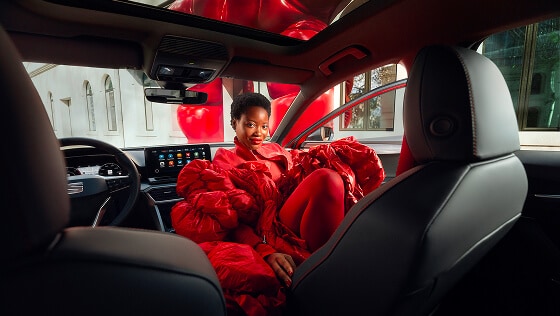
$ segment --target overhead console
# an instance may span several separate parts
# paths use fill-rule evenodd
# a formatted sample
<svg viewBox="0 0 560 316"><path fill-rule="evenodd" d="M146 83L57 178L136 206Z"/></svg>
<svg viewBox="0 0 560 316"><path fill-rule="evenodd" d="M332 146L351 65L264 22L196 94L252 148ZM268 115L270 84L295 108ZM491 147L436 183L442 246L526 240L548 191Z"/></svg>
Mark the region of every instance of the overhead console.
<svg viewBox="0 0 560 316"><path fill-rule="evenodd" d="M164 36L159 46L149 73L150 78L163 82L173 84L173 83L192 84L207 83L216 78L228 62L228 53L226 47L218 43L174 36Z"/></svg>
<svg viewBox="0 0 560 316"><path fill-rule="evenodd" d="M200 159L211 160L211 152L209 144L192 144L187 145L177 145L153 147L145 148L144 150L146 175L149 182L152 184L176 182L178 174L185 165L195 159Z"/></svg>

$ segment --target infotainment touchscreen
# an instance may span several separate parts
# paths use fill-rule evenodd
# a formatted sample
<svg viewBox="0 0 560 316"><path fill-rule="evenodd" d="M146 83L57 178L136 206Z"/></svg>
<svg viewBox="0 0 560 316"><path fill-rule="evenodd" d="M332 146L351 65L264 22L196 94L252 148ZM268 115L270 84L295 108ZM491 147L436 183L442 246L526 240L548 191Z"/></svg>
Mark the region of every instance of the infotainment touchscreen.
<svg viewBox="0 0 560 316"><path fill-rule="evenodd" d="M191 144L187 145L178 145L155 147L145 148L144 152L146 161L146 169L148 180L152 182L166 179L167 178L176 178L183 167L191 161L195 159L200 159L211 160L211 155L210 146L207 144Z"/></svg>

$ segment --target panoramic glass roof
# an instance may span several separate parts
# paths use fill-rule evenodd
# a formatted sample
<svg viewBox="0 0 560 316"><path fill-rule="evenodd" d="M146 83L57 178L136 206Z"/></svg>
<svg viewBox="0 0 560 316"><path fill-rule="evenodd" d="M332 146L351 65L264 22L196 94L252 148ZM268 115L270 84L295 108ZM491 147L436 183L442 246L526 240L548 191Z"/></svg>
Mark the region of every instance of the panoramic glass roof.
<svg viewBox="0 0 560 316"><path fill-rule="evenodd" d="M308 40L344 15L358 7L368 0L247 0L243 1L235 0L134 0L137 2L212 19L270 32L302 40Z"/></svg>

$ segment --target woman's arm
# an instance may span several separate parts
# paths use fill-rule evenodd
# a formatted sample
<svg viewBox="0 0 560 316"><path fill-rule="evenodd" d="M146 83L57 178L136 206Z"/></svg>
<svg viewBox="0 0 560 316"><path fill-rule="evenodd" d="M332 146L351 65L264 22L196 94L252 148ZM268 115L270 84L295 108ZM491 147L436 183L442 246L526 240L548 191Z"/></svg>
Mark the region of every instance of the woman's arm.
<svg viewBox="0 0 560 316"><path fill-rule="evenodd" d="M291 284L291 277L296 266L292 257L286 254L276 252L274 248L266 243L265 237L259 237L250 226L240 223L238 227L234 230L233 235L234 241L250 245L257 251L272 268L279 280L283 281L285 285L289 287Z"/></svg>
<svg viewBox="0 0 560 316"><path fill-rule="evenodd" d="M286 286L290 287L292 282L291 277L296 267L295 263L291 256L281 253L272 253L265 258L265 261L270 265L272 269L275 273L279 280L283 281Z"/></svg>

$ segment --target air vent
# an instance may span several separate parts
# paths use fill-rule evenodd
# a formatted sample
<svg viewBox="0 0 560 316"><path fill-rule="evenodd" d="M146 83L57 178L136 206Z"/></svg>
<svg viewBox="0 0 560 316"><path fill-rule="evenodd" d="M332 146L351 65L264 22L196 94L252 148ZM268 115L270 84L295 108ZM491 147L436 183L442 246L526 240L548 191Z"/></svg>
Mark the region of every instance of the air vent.
<svg viewBox="0 0 560 316"><path fill-rule="evenodd" d="M149 190L147 193L156 203L168 202L173 201L178 201L183 199L177 194L175 186L167 186L169 187L154 188Z"/></svg>
<svg viewBox="0 0 560 316"><path fill-rule="evenodd" d="M215 60L226 61L228 58L227 50L223 45L215 43L177 37L165 36L162 40L158 49L158 52L162 52L171 54L184 56L188 58L194 58Z"/></svg>

